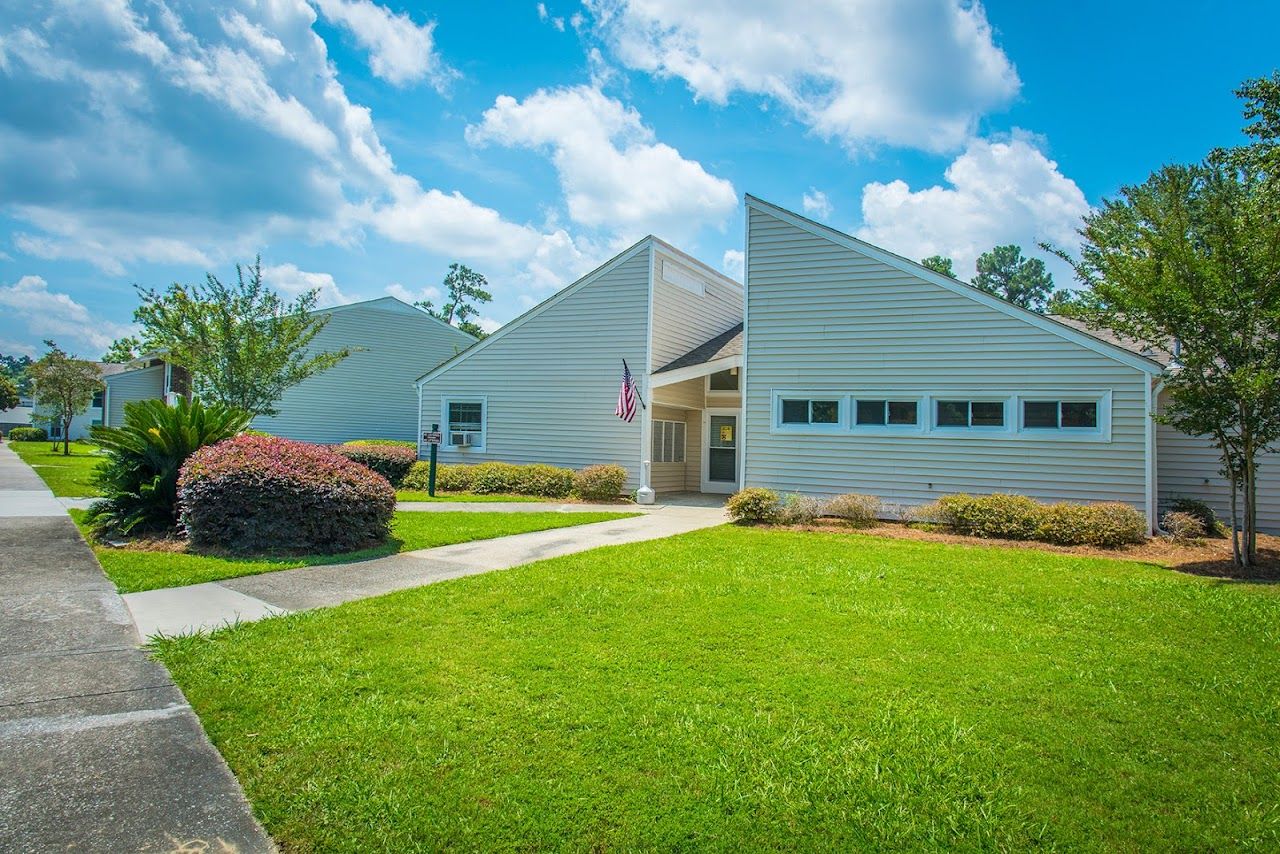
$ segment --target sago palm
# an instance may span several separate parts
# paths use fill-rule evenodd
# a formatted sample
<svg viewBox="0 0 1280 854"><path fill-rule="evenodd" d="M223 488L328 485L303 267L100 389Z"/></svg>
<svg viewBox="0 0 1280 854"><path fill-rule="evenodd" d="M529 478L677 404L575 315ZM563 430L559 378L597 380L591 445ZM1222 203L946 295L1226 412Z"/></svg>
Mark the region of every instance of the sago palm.
<svg viewBox="0 0 1280 854"><path fill-rule="evenodd" d="M177 479L182 465L189 455L199 448L233 436L245 429L252 416L221 404L203 404L180 399L178 405L170 406L158 399L127 403L124 408L124 424L120 427L92 427L92 437L107 453L107 460L96 470L95 481L105 498L91 506L87 519L98 537L167 532L175 528L177 520Z"/></svg>

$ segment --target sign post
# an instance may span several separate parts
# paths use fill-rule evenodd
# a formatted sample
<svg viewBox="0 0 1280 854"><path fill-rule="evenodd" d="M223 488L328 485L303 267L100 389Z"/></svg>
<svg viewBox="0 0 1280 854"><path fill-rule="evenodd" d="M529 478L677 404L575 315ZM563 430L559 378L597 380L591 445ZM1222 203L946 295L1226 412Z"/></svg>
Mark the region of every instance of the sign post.
<svg viewBox="0 0 1280 854"><path fill-rule="evenodd" d="M429 497L435 497L438 447L441 443L442 437L439 431L439 423L433 423L431 431L423 434L422 439L430 447L429 456L429 468L428 491Z"/></svg>

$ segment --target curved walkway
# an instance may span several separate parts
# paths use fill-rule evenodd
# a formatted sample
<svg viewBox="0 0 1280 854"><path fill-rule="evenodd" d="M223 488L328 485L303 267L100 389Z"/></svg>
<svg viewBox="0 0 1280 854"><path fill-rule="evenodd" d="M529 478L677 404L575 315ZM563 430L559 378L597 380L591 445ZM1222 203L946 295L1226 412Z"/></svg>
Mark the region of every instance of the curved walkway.
<svg viewBox="0 0 1280 854"><path fill-rule="evenodd" d="M595 509L642 510L644 514L631 518L534 532L407 552L357 563L312 566L236 578L218 582L127 594L123 597L142 635L192 633L293 611L330 606L454 578L508 568L599 547L656 539L722 524L727 520L722 507L669 505L641 508L606 505L551 505L538 503L488 504L436 502L401 508L431 512L496 510L510 506L513 512L560 510L567 512Z"/></svg>
<svg viewBox="0 0 1280 854"><path fill-rule="evenodd" d="M122 601L61 505L31 468L5 445L0 444L0 780L0 851L146 851L195 850L253 852L276 850L253 817L241 790L166 670L139 650L139 636Z"/></svg>

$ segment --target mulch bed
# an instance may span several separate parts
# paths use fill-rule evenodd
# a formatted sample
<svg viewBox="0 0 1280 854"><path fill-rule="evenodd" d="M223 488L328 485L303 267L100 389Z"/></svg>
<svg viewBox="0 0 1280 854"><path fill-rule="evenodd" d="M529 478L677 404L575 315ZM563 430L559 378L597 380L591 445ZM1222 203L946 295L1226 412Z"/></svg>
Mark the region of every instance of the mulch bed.
<svg viewBox="0 0 1280 854"><path fill-rule="evenodd" d="M1258 534L1259 562L1246 576L1233 564L1230 538L1209 538L1196 543L1177 543L1166 537L1155 537L1142 544L1109 549L1092 546L1060 546L1037 542L977 538L905 524L881 522L872 527L856 529L847 524L832 520L821 520L813 524L802 526L773 526L779 528L839 533L855 532L867 535L942 543L1029 549L1056 553L1127 560L1152 564L1185 573L1218 578L1254 581L1280 581L1280 536Z"/></svg>

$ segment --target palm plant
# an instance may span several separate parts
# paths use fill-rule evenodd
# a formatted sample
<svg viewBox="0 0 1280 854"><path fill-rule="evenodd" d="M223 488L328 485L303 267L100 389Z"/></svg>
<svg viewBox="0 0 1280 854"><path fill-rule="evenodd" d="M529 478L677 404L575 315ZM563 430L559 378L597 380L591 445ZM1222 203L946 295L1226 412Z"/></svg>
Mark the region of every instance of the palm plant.
<svg viewBox="0 0 1280 854"><path fill-rule="evenodd" d="M177 526L177 482L180 469L188 456L199 448L233 436L245 429L251 417L248 413L217 403L207 405L180 399L175 407L158 399L126 403L124 410L124 424L120 427L92 427L92 437L107 453L107 459L95 472L95 481L105 498L91 507L86 519L97 538L172 531Z"/></svg>

